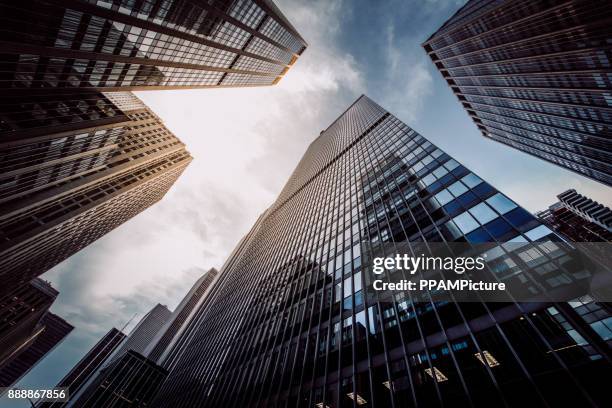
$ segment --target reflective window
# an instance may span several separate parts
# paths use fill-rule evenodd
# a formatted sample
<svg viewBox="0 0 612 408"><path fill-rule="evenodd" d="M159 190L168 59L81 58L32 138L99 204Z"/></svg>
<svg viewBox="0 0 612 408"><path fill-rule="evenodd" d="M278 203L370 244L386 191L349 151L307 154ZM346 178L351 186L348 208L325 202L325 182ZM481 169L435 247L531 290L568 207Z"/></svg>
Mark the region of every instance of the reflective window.
<svg viewBox="0 0 612 408"><path fill-rule="evenodd" d="M480 203L469 210L470 213L482 224L484 224L498 217L497 215L489 206L484 203Z"/></svg>
<svg viewBox="0 0 612 408"><path fill-rule="evenodd" d="M468 212L464 212L458 216L453 219L455 223L464 234L468 233L479 227L479 225L476 221Z"/></svg>
<svg viewBox="0 0 612 408"><path fill-rule="evenodd" d="M518 206L510 200L501 193L498 193L486 200L486 202L490 205L501 214L504 214Z"/></svg>

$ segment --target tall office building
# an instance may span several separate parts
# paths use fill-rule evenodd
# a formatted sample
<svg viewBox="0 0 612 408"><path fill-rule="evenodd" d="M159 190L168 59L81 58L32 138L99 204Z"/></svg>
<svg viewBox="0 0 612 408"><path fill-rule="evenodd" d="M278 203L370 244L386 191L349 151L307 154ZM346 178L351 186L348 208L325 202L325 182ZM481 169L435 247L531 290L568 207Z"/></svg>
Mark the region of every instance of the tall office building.
<svg viewBox="0 0 612 408"><path fill-rule="evenodd" d="M69 109L63 113L75 114L75 120L57 129L47 125L33 133L29 133L31 129L8 131L7 139L0 141L0 264L1 293L26 283L104 235L161 199L192 160L183 143L172 134L157 117L133 95L95 94L102 107L97 109L112 115L91 121L89 116L84 118ZM44 111L44 118L51 112Z"/></svg>
<svg viewBox="0 0 612 408"><path fill-rule="evenodd" d="M612 122L612 77L610 72L612 53L610 46L612 8L607 0L585 1L470 0L433 34L423 45L426 51L478 128L484 136L608 185L612 186L612 145L610 129Z"/></svg>
<svg viewBox="0 0 612 408"><path fill-rule="evenodd" d="M60 403L55 406L62 407L107 406L105 407L122 406L121 401L128 400L135 404L139 401L149 400L157 390L160 382L165 378L167 372L151 360L146 358L143 354L157 337L158 333L165 327L172 315L165 305L157 304L141 319L126 338L119 344L115 346L115 350L99 363L97 368L82 381L78 389L71 393L67 403Z"/></svg>
<svg viewBox="0 0 612 408"><path fill-rule="evenodd" d="M122 0L26 0L17 2L2 0L0 4L0 64L8 68L3 72L6 87L15 89L49 87L66 89L75 88L105 90L127 90L258 86L276 84L294 63L306 47L306 43L271 0L217 0L213 1L167 0L132 1Z"/></svg>
<svg viewBox="0 0 612 408"><path fill-rule="evenodd" d="M219 272L214 268L212 268L196 281L196 282L173 312L165 326L161 329L143 354L152 361L160 364L166 354L172 346L177 336L185 326L192 313L203 301L209 292L212 285L216 280Z"/></svg>
<svg viewBox="0 0 612 408"><path fill-rule="evenodd" d="M126 338L126 334L115 328L113 328L92 347L89 351L70 371L55 387L66 387L68 390L68 395L74 395L79 391L82 385L86 383L89 379L115 350L122 341ZM65 402L44 402L37 405L37 407L46 408L57 408L65 406Z"/></svg>
<svg viewBox="0 0 612 408"><path fill-rule="evenodd" d="M315 407L484 406L564 406L570 400L577 406L590 406L608 400L608 392L596 384L610 373L610 351L604 340L567 304L550 304L425 302L413 304L408 293L399 291L392 302L380 302L364 293L366 281L362 268L361 242L368 242L373 246L405 242L524 242L559 238L532 215L371 100L362 96L313 141L274 204L264 213L223 266L217 283L190 323L164 366L171 372L154 401L153 407ZM499 259L499 267L509 259Z"/></svg>
<svg viewBox="0 0 612 408"><path fill-rule="evenodd" d="M577 242L612 242L612 212L609 208L578 193L574 190L567 190L556 197L560 200L553 204L545 210L537 213L536 215L545 221L553 230L562 234L571 240Z"/></svg>
<svg viewBox="0 0 612 408"><path fill-rule="evenodd" d="M22 378L26 374L44 357L49 353L75 328L59 316L49 312L41 319L42 331L31 344L9 363L0 369L0 387L10 387Z"/></svg>
<svg viewBox="0 0 612 408"><path fill-rule="evenodd" d="M15 288L0 299L0 369L34 341L44 328L41 324L41 319L45 315L56 298L58 293L49 283L37 278L27 284Z"/></svg>
<svg viewBox="0 0 612 408"><path fill-rule="evenodd" d="M122 407L148 407L156 391L167 375L167 371L133 350L129 350L102 369L100 373L84 392L78 395L68 407L93 408L103 407L107 408Z"/></svg>
<svg viewBox="0 0 612 408"><path fill-rule="evenodd" d="M535 214L545 221L553 230L562 234L571 240L577 242L612 242L612 211L611 209L584 196L571 189L557 195L559 202L552 204L548 209Z"/></svg>
<svg viewBox="0 0 612 408"><path fill-rule="evenodd" d="M165 305L157 304L144 316L132 330L125 341L119 347L112 357L112 359L130 350L135 351L140 354L143 354L154 340L158 334L170 319L172 315L170 311Z"/></svg>

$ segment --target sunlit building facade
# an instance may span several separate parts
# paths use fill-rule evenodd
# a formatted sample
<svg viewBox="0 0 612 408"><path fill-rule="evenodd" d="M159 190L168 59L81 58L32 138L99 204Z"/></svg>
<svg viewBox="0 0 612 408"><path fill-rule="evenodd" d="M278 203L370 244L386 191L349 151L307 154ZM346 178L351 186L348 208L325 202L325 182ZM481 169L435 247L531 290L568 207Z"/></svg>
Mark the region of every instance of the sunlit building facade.
<svg viewBox="0 0 612 408"><path fill-rule="evenodd" d="M371 100L363 95L313 141L279 196L238 245L220 271L219 279L163 363L170 373L153 402L153 407L328 407L549 406L596 406L608 400L608 393L598 383L611 374L610 357L612 322L607 309L586 296L572 303L539 304L501 303L412 302L408 293L400 293L390 302L380 302L365 293L362 242L377 245L407 242L521 242L559 240L558 236L531 214Z"/></svg>
<svg viewBox="0 0 612 408"><path fill-rule="evenodd" d="M139 1L117 0L25 0L0 2L0 64L7 67L3 86L10 88L39 88L46 85L56 88L73 88L107 90L125 90L258 86L276 84L295 62L306 47L306 43L271 0L219 0L203 2L186 0L155 0Z"/></svg>
<svg viewBox="0 0 612 408"><path fill-rule="evenodd" d="M116 98L116 105L100 92L96 96L102 107L109 107L106 118L97 110L98 119L83 118L73 109L62 111L61 119L73 115L79 117L62 125L9 130L0 134L7 137L0 140L0 249L0 292L9 291L28 282L112 230L161 199L192 160L183 143L170 132L156 115L134 97ZM53 115L56 109L46 110L45 115Z"/></svg>
<svg viewBox="0 0 612 408"><path fill-rule="evenodd" d="M176 308L168 319L166 324L158 333L151 343L142 354L154 362L161 363L192 315L194 311L204 300L218 276L218 271L214 268L212 268L198 279Z"/></svg>
<svg viewBox="0 0 612 408"><path fill-rule="evenodd" d="M608 1L582 1L470 0L440 27L423 45L429 56L484 137L497 141L610 186L612 182L612 147L610 127L612 123L612 75L610 70L612 58L610 46L612 9Z"/></svg>

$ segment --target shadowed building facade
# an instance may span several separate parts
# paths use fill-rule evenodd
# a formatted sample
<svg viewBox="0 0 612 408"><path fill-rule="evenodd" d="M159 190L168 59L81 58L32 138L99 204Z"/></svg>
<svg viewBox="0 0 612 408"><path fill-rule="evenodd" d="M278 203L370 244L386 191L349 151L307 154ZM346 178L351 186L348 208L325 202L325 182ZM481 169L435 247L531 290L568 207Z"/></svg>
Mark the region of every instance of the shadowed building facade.
<svg viewBox="0 0 612 408"><path fill-rule="evenodd" d="M121 342L126 338L125 334L116 328L112 328L106 335L99 340L55 387L68 387L68 395L74 395L89 378L94 373L95 373L106 360L116 349ZM65 406L65 402L45 402L37 404L37 407L46 408L57 408Z"/></svg>
<svg viewBox="0 0 612 408"><path fill-rule="evenodd" d="M274 204L259 219L222 266L218 280L163 363L170 372L152 407L326 407L483 406L563 406L570 401L577 406L595 406L607 400L608 392L596 384L611 373L609 343L612 338L608 311L587 297L573 303L550 304L426 302L414 303L407 292L398 292L392 302L380 302L363 292L367 284L362 267L362 241L373 246L406 242L522 242L559 240L558 236L531 214L364 95L322 132L311 144ZM591 309L598 311L588 322L582 316Z"/></svg>
<svg viewBox="0 0 612 408"><path fill-rule="evenodd" d="M94 104L97 119L82 118L73 110L62 111L60 116L75 115L79 117L66 125L21 128L14 127L0 134L0 153L0 278L3 283L1 291L13 288L31 280L104 235L161 199L192 160L183 143L166 128L158 117L131 94L111 96L119 106L111 102L107 96L97 92L94 97L101 103ZM43 115L53 116L55 111L48 110Z"/></svg>
<svg viewBox="0 0 612 408"><path fill-rule="evenodd" d="M612 142L610 138L612 121L612 50L610 46L612 9L608 0L582 1L470 0L436 31L423 45L432 60L482 134L486 137L610 186L612 185Z"/></svg>
<svg viewBox="0 0 612 408"><path fill-rule="evenodd" d="M15 288L0 299L0 368L9 362L22 351L32 344L44 329L41 320L57 297L58 293L47 281L37 278L29 283Z"/></svg>
<svg viewBox="0 0 612 408"><path fill-rule="evenodd" d="M306 47L306 43L271 0L217 0L213 1L167 0L130 1L120 0L26 0L18 2L2 0L0 4L0 65L4 66L4 87L14 89L39 88L43 85L63 89L78 88L112 90L161 89L258 86L276 84L289 69Z"/></svg>
<svg viewBox="0 0 612 408"><path fill-rule="evenodd" d="M59 316L49 312L41 319L41 330L32 343L15 357L10 362L0 369L0 387L10 387L18 381L25 375L42 359L50 352L75 328Z"/></svg>

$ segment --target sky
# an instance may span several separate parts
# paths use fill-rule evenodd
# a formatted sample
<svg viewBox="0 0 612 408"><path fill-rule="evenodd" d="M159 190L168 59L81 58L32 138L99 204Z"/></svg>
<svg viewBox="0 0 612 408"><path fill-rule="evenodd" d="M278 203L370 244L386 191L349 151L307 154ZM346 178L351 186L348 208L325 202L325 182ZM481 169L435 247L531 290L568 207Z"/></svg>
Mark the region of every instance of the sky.
<svg viewBox="0 0 612 408"><path fill-rule="evenodd" d="M75 326L75 330L53 351L16 385L22 388L53 387L110 327L121 327L134 316L133 324L158 302L173 309L197 279L211 267L220 267L234 247L259 216L274 200L311 141L355 100L364 93L425 137L530 211L541 210L556 201L556 195L571 187L607 205L612 205L612 191L607 187L483 137L422 49L420 44L464 3L460 0L387 0L383 7L380 2L318 0L314 1L276 0L278 6L310 45L278 85L271 87L169 91L145 91L136 93L187 146L195 159L162 200L43 275L61 293L51 309ZM0 401L2 406L27 406Z"/></svg>

